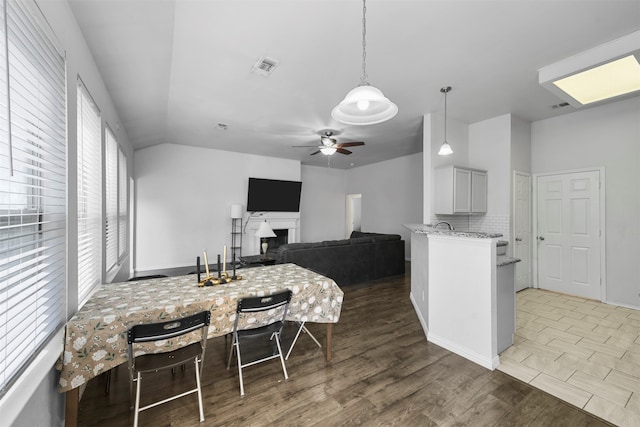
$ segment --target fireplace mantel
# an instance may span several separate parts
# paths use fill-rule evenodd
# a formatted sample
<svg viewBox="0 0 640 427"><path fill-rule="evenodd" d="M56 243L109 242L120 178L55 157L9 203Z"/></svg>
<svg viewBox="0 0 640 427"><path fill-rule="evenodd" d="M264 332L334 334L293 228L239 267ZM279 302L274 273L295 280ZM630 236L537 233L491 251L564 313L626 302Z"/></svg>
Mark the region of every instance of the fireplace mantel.
<svg viewBox="0 0 640 427"><path fill-rule="evenodd" d="M284 229L288 230L288 243L295 243L299 241L300 223L300 213L291 213L267 212L269 213L252 214L246 221L244 232L243 242L246 242L243 248L243 255L256 255L260 254L260 239L255 236L261 222L266 220L273 230Z"/></svg>

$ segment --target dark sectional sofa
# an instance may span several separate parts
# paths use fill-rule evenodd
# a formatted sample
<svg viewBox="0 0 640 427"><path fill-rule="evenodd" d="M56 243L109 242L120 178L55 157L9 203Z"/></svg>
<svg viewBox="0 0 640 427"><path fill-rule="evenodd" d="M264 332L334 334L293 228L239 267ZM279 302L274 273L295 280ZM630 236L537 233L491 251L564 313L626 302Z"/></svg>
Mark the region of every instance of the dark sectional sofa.
<svg viewBox="0 0 640 427"><path fill-rule="evenodd" d="M405 273L405 244L400 235L358 232L354 231L348 239L306 243L294 243L282 245L278 248L276 256L276 264L289 263L294 263L331 278L340 286L352 284Z"/></svg>

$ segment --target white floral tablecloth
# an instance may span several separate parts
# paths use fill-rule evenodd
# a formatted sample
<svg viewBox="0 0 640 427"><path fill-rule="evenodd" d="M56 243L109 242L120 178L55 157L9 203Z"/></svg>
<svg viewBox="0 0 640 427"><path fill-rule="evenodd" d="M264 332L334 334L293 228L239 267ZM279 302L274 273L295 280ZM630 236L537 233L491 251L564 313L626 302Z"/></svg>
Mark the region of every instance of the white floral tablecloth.
<svg viewBox="0 0 640 427"><path fill-rule="evenodd" d="M321 323L338 323L343 301L343 292L333 280L293 264L278 265L238 270L244 279L217 286L198 287L196 275L164 278L102 285L90 299L66 325L64 349L56 368L60 371L59 392L66 392L85 383L90 379L120 364L127 362L127 330L133 325L174 319L206 310L212 311L209 337L222 336L232 331L237 301L241 296L266 295L287 288L293 291L293 295L287 319ZM143 352L162 352L188 344L190 340L182 338L164 343L160 346L143 348Z"/></svg>

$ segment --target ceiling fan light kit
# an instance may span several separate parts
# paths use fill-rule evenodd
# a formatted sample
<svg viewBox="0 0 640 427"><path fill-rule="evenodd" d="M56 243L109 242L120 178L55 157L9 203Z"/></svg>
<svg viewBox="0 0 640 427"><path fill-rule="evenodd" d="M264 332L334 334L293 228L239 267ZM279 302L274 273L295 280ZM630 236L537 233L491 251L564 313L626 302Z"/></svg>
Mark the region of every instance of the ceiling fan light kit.
<svg viewBox="0 0 640 427"><path fill-rule="evenodd" d="M331 115L336 121L349 125L368 125L380 123L395 117L398 112L398 108L395 104L385 97L381 90L369 84L367 80L366 65L366 0L363 0L363 18L362 45L363 49L362 58L362 73L360 85L348 92L344 99L332 110Z"/></svg>
<svg viewBox="0 0 640 427"><path fill-rule="evenodd" d="M438 152L438 155L444 156L453 154L453 150L447 141L447 96L448 92L450 92L452 88L449 85L440 89L441 92L444 93L445 100L444 117L444 141L441 146Z"/></svg>
<svg viewBox="0 0 640 427"><path fill-rule="evenodd" d="M328 156L334 154L337 150L337 148L335 147L330 146L327 146L320 148L321 153Z"/></svg>

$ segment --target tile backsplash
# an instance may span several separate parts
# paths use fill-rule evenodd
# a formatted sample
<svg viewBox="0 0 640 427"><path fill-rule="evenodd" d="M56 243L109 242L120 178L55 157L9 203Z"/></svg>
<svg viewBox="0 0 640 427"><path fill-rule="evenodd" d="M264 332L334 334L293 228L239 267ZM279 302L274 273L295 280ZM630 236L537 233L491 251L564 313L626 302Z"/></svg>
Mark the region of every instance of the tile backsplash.
<svg viewBox="0 0 640 427"><path fill-rule="evenodd" d="M457 231L471 231L493 233L500 233L504 236L500 239L510 241L510 216L488 215L434 215L431 219L431 224L435 225L438 221L445 221L450 223Z"/></svg>

